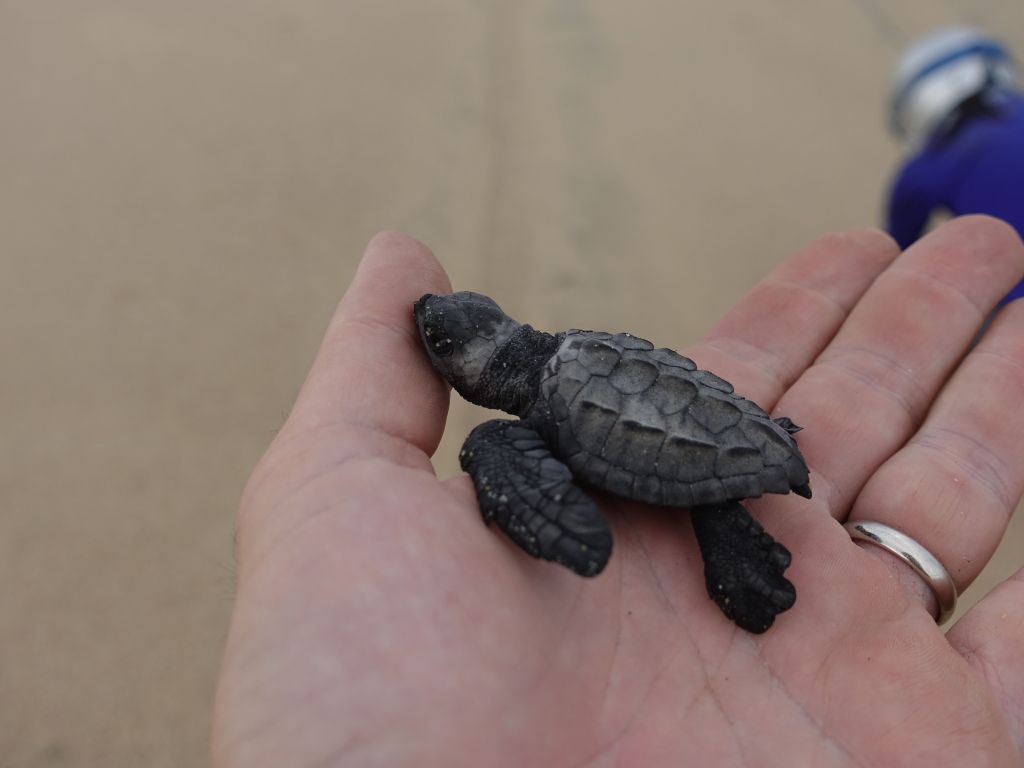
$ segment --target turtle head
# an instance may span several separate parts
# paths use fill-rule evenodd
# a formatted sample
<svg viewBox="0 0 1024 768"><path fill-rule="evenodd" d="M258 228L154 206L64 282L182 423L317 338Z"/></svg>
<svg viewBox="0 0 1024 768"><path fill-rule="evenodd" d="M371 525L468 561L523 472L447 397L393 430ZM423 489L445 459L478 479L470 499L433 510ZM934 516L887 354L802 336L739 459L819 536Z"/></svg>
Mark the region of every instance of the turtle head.
<svg viewBox="0 0 1024 768"><path fill-rule="evenodd" d="M421 340L434 367L461 395L472 402L489 407L503 407L492 402L492 386L483 376L485 370L498 351L522 325L505 314L494 300L479 293L464 291L445 295L426 294L414 304L414 314Z"/></svg>

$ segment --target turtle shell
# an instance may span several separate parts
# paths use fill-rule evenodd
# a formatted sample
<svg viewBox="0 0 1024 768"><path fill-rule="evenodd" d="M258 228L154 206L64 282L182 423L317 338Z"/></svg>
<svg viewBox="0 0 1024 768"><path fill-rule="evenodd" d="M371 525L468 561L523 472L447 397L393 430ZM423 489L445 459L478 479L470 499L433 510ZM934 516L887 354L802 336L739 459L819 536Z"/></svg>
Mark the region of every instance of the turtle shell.
<svg viewBox="0 0 1024 768"><path fill-rule="evenodd" d="M792 436L756 404L735 394L732 385L711 373L698 369L692 360L633 335L571 330L541 373L540 400L548 405L552 423L547 425L553 451L567 464L574 475L595 486L621 496L656 504L687 507L758 496L766 492L785 493L808 484L808 469Z"/></svg>

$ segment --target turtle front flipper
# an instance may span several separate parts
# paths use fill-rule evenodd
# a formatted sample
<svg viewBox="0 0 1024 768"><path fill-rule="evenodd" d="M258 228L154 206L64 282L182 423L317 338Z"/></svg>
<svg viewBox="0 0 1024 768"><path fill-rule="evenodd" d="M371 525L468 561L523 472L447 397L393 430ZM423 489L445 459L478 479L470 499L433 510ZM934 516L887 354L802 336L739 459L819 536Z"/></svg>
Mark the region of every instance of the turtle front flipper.
<svg viewBox="0 0 1024 768"><path fill-rule="evenodd" d="M554 457L539 434L519 421L494 420L483 423L470 433L460 454L461 466L473 479L482 515L486 522L494 521L515 543L532 556L557 562L584 576L594 576L601 572L611 555L612 537L608 524L593 501L576 486L568 468Z"/></svg>
<svg viewBox="0 0 1024 768"><path fill-rule="evenodd" d="M771 626L776 615L791 608L796 598L795 587L782 575L792 560L787 549L773 539L739 502L729 501L719 505L694 507L691 516L705 567L705 577L708 593L728 618L747 631L761 634Z"/></svg>

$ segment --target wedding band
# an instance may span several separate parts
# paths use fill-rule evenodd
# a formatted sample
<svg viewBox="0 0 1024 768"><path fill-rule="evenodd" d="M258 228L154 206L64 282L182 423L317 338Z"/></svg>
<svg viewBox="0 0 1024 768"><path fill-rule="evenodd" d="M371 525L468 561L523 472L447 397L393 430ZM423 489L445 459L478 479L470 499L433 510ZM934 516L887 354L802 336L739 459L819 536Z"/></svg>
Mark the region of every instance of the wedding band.
<svg viewBox="0 0 1024 768"><path fill-rule="evenodd" d="M955 584L949 573L938 560L925 548L915 540L898 530L882 523L871 521L845 522L844 527L853 540L868 542L878 546L894 555L909 565L925 582L933 592L938 606L937 624L942 625L954 612L957 599L957 592Z"/></svg>

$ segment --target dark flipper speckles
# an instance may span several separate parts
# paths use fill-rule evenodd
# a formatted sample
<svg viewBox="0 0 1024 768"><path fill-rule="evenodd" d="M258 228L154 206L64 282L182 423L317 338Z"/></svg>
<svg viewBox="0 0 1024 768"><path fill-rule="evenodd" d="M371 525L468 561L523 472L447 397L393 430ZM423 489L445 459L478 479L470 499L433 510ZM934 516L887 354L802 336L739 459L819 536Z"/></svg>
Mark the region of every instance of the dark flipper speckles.
<svg viewBox="0 0 1024 768"><path fill-rule="evenodd" d="M792 607L796 598L794 586L782 575L792 559L787 549L773 540L738 502L727 502L721 505L697 507L692 510L692 520L705 565L705 576L708 593L725 614L743 629L756 633L764 632L771 626L776 615Z"/></svg>
<svg viewBox="0 0 1024 768"><path fill-rule="evenodd" d="M517 421L493 420L480 425L469 435L460 454L461 466L473 479L482 514L486 522L494 521L517 544L532 556L557 562L584 576L594 576L604 568L611 554L612 538L608 525L594 502L575 485L570 470L553 456L538 433Z"/></svg>

